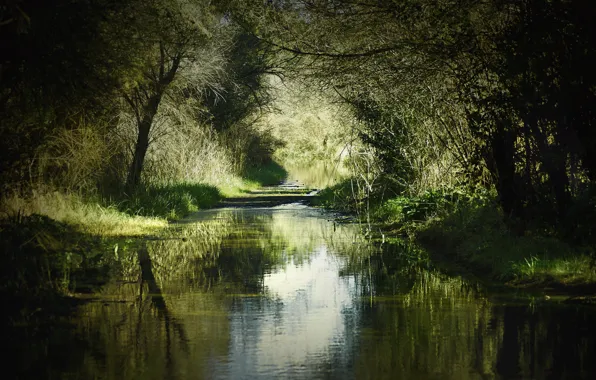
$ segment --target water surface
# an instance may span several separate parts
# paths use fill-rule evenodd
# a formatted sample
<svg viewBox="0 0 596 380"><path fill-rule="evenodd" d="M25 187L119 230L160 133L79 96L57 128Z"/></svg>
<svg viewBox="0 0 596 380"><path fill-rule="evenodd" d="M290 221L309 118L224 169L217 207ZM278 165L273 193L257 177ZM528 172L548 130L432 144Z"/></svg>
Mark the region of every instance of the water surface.
<svg viewBox="0 0 596 380"><path fill-rule="evenodd" d="M166 238L144 241L138 249L118 250L111 259L110 281L91 300L78 308L73 316L44 336L20 341L18 366L21 378L100 379L251 379L255 378L362 379L596 379L596 317L592 309L566 305L527 295L494 295L478 285L437 271L414 249L403 244L376 246L363 239L358 225L334 223L330 215L305 206L290 205L263 209L221 209L202 212L173 227Z"/></svg>

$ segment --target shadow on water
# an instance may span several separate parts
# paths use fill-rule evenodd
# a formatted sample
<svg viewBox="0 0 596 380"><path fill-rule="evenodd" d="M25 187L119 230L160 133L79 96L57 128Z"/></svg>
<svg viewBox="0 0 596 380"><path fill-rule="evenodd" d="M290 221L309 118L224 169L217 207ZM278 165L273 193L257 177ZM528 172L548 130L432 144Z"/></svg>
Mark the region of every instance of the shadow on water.
<svg viewBox="0 0 596 380"><path fill-rule="evenodd" d="M152 304L158 312L158 318L163 320L166 337L165 355L166 363L166 370L169 377L173 377L172 348L171 330L173 329L184 352L188 352L188 339L185 332L184 326L172 316L167 306L161 289L157 283L154 275L152 262L146 246L138 249L138 259L141 272L140 300L143 296L142 292L145 284L147 284Z"/></svg>
<svg viewBox="0 0 596 380"><path fill-rule="evenodd" d="M32 348L42 344L49 357L28 358L38 370L22 372L40 378L157 379L331 378L352 379L531 379L593 378L596 373L595 350L596 317L593 309L565 305L527 295L494 295L475 283L436 271L422 252L404 242L376 247L363 239L357 225L333 223L329 215L305 206L287 206L262 209L227 209L207 211L173 227L162 237L139 244L139 248L120 251L112 261L112 278L67 320L64 328L52 330L42 343L37 336L23 343L22 357L38 352Z"/></svg>

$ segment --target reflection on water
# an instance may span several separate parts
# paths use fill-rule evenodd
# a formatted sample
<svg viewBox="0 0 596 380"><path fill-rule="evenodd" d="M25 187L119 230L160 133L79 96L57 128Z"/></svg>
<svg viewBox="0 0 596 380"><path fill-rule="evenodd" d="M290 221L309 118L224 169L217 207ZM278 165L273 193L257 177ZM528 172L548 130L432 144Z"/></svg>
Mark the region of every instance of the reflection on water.
<svg viewBox="0 0 596 380"><path fill-rule="evenodd" d="M527 298L495 297L463 279L440 274L408 246L373 247L361 238L357 226L337 224L327 220L323 214L308 207L294 206L285 208L238 210L214 210L198 214L193 220L174 226L166 238L144 242L138 250L118 252L112 280L96 295L97 299L80 307L66 329L58 329L44 342L24 342L23 355L28 355L27 348L46 343L48 357L24 359L21 372L41 378L113 379L312 378L405 379L594 378L596 372L594 339L596 316L588 309L564 306Z"/></svg>
<svg viewBox="0 0 596 380"><path fill-rule="evenodd" d="M310 188L316 188L320 189L332 186L349 176L349 170L345 167L343 163L335 161L315 161L307 166L287 166L288 176L290 180L299 182Z"/></svg>

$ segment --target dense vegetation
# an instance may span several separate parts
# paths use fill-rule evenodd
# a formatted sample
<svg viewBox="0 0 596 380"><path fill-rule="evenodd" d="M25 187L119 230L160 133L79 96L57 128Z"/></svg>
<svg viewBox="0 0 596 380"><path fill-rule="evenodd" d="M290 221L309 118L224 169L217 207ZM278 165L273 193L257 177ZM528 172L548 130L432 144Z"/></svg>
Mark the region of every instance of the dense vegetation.
<svg viewBox="0 0 596 380"><path fill-rule="evenodd" d="M158 189L183 183L205 182L221 187L248 168L250 162L267 163L275 142L255 129L253 120L260 110L255 104L266 107L268 102L263 76L274 71L260 42L232 24L221 22L222 14L207 1L129 1L91 0L73 2L53 1L16 1L2 7L2 47L4 52L1 65L2 161L2 189L4 194L16 192L21 195L33 189L49 188L86 195L92 194L119 199L125 192L127 201L138 192L160 193Z"/></svg>
<svg viewBox="0 0 596 380"><path fill-rule="evenodd" d="M13 299L16 313L31 312L41 302L82 288L81 277L98 278L91 272L109 262L110 257L132 241L130 237L153 235L167 227L167 219L178 219L192 211L214 205L224 196L270 181L278 181L285 173L271 161L273 150L279 143L256 127L256 122L270 104L266 75L275 75L274 56L266 53L268 47L233 23L226 22L221 9L208 1L172 0L99 0L61 1L16 0L0 4L0 183L1 293ZM36 299L27 312L27 295Z"/></svg>
<svg viewBox="0 0 596 380"><path fill-rule="evenodd" d="M383 220L415 221L418 235L437 242L442 249L466 261L480 262L498 277L511 278L511 268L531 268L514 273L534 272L563 281L575 281L578 261L583 262L584 280L593 280L593 259L580 247L594 242L594 115L591 109L596 96L593 68L596 58L593 46L595 5L588 1L432 0L376 1L331 0L277 1L264 3L255 0L231 2L236 16L258 37L279 49L280 53L295 57L290 70L302 70L304 81L336 95L336 100L349 109L357 121L356 130L363 145L353 152L354 180L337 188L338 199L348 208L361 210L363 214L375 213ZM552 260L563 260L565 268L552 269ZM552 239L560 244L545 243L543 239Z"/></svg>
<svg viewBox="0 0 596 380"><path fill-rule="evenodd" d="M0 161L3 251L17 252L33 244L29 252L78 252L83 244L50 246L41 239L46 222L51 232L72 228L87 236L143 235L166 225L166 221L215 203L224 195L284 177L274 158L288 167L315 166L333 175L351 169L351 178L323 192L325 204L361 213L371 228L376 220L431 247L474 265L495 278L569 283L594 282L594 255L587 247L594 243L596 214L593 184L596 174L596 140L593 107L596 99L594 7L591 1L551 0L358 0L142 0L13 0L0 6ZM28 265L12 254L4 257L15 265ZM313 187L330 184L313 177ZM15 228L28 234L12 234Z"/></svg>

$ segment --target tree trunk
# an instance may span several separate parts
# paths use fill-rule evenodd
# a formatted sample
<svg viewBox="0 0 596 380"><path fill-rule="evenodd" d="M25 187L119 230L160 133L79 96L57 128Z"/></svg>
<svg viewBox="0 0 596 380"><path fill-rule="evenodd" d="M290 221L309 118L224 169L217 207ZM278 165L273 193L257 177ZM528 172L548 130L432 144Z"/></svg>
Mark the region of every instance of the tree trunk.
<svg viewBox="0 0 596 380"><path fill-rule="evenodd" d="M501 125L491 139L492 165L486 165L492 168L496 172L492 174L496 177L496 189L498 193L500 204L506 216L518 221L524 221L523 203L519 193L518 182L515 171L514 145L515 137L513 132L506 125Z"/></svg>
<svg viewBox="0 0 596 380"><path fill-rule="evenodd" d="M162 92L160 91L149 98L142 120L138 124L138 136L136 144L132 163L129 170L127 181L127 189L134 190L139 185L146 155L149 145L149 135L153 120L157 112L162 96Z"/></svg>
<svg viewBox="0 0 596 380"><path fill-rule="evenodd" d="M560 222L565 215L571 202L571 196L569 190L569 178L566 171L567 162L566 155L558 145L549 145L545 132L541 130L539 124L535 123L532 128L532 132L538 145L540 155L540 159L545 171L548 176L548 183L554 199L553 209L555 210L556 214L551 222L554 223Z"/></svg>
<svg viewBox="0 0 596 380"><path fill-rule="evenodd" d="M142 114L139 110L141 104L134 101L129 97L124 97L136 113L138 128L138 136L133 159L128 175L127 182L127 188L132 191L139 185L146 155L149 145L149 135L154 118L157 113L161 100L166 89L172 82L180 65L180 63L183 55L179 54L172 59L170 68L166 71L166 52L162 43L160 43L160 54L159 73L152 87L150 95L145 95L146 103L142 107ZM137 89L138 93L136 99L140 99L142 94L147 94L147 88L143 91Z"/></svg>

